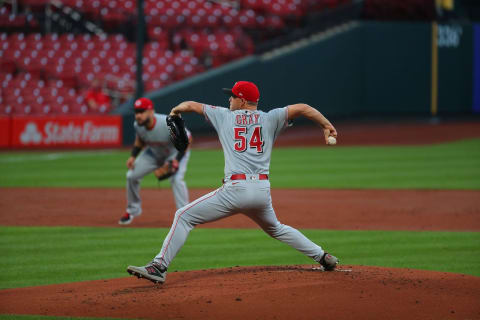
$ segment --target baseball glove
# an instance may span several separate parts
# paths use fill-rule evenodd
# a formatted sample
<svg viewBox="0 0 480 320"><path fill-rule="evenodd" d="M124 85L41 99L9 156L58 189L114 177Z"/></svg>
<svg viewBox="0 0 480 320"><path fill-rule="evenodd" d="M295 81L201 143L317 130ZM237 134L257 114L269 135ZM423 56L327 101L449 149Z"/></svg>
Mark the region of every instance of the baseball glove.
<svg viewBox="0 0 480 320"><path fill-rule="evenodd" d="M175 147L178 151L183 152L188 148L189 142L188 136L185 127L184 120L179 116L174 116L168 115L166 121L169 130L170 138L171 142L173 143Z"/></svg>
<svg viewBox="0 0 480 320"><path fill-rule="evenodd" d="M174 159L167 162L161 167L155 170L154 173L157 179L160 181L168 178L175 174L178 170L179 165L178 161Z"/></svg>

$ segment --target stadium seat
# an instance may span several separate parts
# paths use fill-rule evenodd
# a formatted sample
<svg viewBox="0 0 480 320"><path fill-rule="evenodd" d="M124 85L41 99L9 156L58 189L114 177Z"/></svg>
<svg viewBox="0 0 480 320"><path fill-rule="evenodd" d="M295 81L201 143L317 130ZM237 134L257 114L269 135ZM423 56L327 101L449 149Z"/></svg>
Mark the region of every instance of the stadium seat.
<svg viewBox="0 0 480 320"><path fill-rule="evenodd" d="M40 106L38 111L39 115L54 115L54 111L52 107L48 104L45 103Z"/></svg>
<svg viewBox="0 0 480 320"><path fill-rule="evenodd" d="M51 104L52 108L52 113L59 115L66 115L70 114L71 110L70 106L68 104L64 104L63 102L61 103L55 103Z"/></svg>
<svg viewBox="0 0 480 320"><path fill-rule="evenodd" d="M0 105L0 115L7 116L8 116L12 115L13 111L13 109L12 105L5 102L2 102Z"/></svg>
<svg viewBox="0 0 480 320"><path fill-rule="evenodd" d="M13 107L12 111L12 115L20 116L29 115L36 115L40 113L37 107L33 105L21 103L17 103L17 104L11 106Z"/></svg>
<svg viewBox="0 0 480 320"><path fill-rule="evenodd" d="M79 115L85 115L89 113L90 111L87 105L83 104L79 104L75 103L76 104L72 104L70 110L69 109L70 114Z"/></svg>
<svg viewBox="0 0 480 320"><path fill-rule="evenodd" d="M43 103L52 107L42 113L57 112L60 107L70 112L85 113L73 105L85 106L84 101L77 101L75 97L83 100L82 91L89 87L95 78L105 81L109 89L128 95L134 92L134 80L136 76L136 47L129 34L117 33L136 15L136 0L62 0L60 5L69 7L79 12L82 18L92 21L98 26L107 28L109 32L97 34L80 34L76 31L43 34L35 29L23 28L21 32L7 28L0 32L0 97L6 106L20 98L34 110ZM267 35L279 34L290 24L310 10L320 10L338 5L348 0L239 0L237 5L232 1L182 0L145 0L147 37L144 50L143 69L146 90L156 90L170 83L190 77L211 67L215 67L254 52L253 34L259 39ZM28 14L13 20L9 4L0 8L1 23L15 27L22 19L23 27L28 26ZM29 4L44 11L48 1L22 0L20 4Z"/></svg>

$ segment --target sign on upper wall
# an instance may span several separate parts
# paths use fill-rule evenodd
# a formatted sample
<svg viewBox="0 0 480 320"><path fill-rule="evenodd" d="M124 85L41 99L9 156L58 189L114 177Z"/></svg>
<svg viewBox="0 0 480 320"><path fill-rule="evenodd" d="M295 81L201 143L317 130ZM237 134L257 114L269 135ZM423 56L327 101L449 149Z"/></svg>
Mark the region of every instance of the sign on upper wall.
<svg viewBox="0 0 480 320"><path fill-rule="evenodd" d="M473 45L473 30L472 25L451 23L453 24L439 24L437 37L438 55L438 59L437 63L438 69L438 114L456 114L469 113L472 111L473 73L473 64L474 60Z"/></svg>
<svg viewBox="0 0 480 320"><path fill-rule="evenodd" d="M459 47L463 33L463 25L438 25L438 41L437 43L438 47Z"/></svg>

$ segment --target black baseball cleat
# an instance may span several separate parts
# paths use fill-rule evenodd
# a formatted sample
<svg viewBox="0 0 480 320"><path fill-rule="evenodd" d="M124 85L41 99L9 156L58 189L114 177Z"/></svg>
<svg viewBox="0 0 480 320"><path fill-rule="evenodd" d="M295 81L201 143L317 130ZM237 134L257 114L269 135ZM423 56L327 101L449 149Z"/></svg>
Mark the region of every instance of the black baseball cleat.
<svg viewBox="0 0 480 320"><path fill-rule="evenodd" d="M153 261L147 265L142 267L130 266L127 268L127 272L132 275L140 279L144 278L151 281L155 283L164 283L166 279L167 270L168 269Z"/></svg>
<svg viewBox="0 0 480 320"><path fill-rule="evenodd" d="M325 271L332 271L335 269L339 262L339 259L336 257L326 252L325 252L319 262L322 267L323 267Z"/></svg>
<svg viewBox="0 0 480 320"><path fill-rule="evenodd" d="M134 216L128 213L126 213L119 219L118 223L122 225L126 225L131 223L134 217Z"/></svg>

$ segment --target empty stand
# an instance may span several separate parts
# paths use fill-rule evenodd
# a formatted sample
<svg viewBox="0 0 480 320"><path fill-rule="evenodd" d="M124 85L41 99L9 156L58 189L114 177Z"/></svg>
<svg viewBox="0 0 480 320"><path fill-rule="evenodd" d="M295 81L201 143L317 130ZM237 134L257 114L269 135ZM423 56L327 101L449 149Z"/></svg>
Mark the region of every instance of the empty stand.
<svg viewBox="0 0 480 320"><path fill-rule="evenodd" d="M92 22L110 32L98 35L83 33L47 33L37 28L30 28L31 32L17 30L39 23L35 20L44 12L49 0L18 0L19 8L29 8L30 13L14 14L8 5L0 7L0 19L4 32L0 34L0 94L1 114L21 115L26 114L86 114L90 112L84 99L85 91L95 79L100 80L117 101L122 101L133 94L137 68L135 43L128 40L126 34L121 34L118 30L134 29L137 0L62 0L60 7L50 6L54 13L76 12L84 19ZM255 40L262 40L300 22L301 18L308 12L338 5L346 0L248 0L226 1L188 0L144 0L147 41L144 48L142 72L146 91L157 90L165 86L255 52Z"/></svg>

